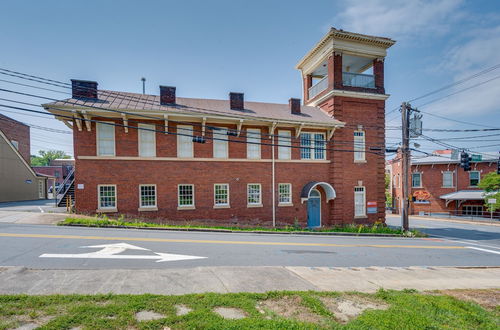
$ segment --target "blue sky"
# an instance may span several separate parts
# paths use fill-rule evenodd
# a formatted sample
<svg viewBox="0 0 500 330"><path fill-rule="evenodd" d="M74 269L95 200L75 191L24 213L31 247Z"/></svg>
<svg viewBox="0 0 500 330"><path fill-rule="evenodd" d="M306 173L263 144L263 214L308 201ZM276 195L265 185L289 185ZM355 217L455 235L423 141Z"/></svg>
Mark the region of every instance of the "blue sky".
<svg viewBox="0 0 500 330"><path fill-rule="evenodd" d="M65 81L72 78L96 80L102 89L141 92L141 76L147 77L147 93L158 94L160 84L177 86L178 96L225 99L230 91L243 91L247 100L285 103L291 97L301 97L302 85L299 72L293 66L332 26L350 31L391 37L399 42L389 50L386 60L386 90L391 96L387 102L387 113L403 102L500 63L500 7L496 0L445 0L425 1L421 0L285 1L157 1L3 1L0 15L1 43L0 67ZM445 91L414 102L416 106L491 79L488 83L423 106L422 110L452 119L483 126L468 125L424 115L424 128L467 128L500 127L500 79L495 79L500 73L498 69ZM63 149L72 155L71 136L32 129L32 154L43 148ZM4 112L1 108L0 113L28 123L61 129L67 128L59 121ZM500 144L500 135L476 140L448 140L449 144L470 148ZM429 137L452 138L477 135L482 133L466 134L428 132ZM388 126L401 125L397 111L388 114ZM387 132L387 145L395 144L400 133L393 130ZM429 151L440 147L426 142L420 142L422 150ZM43 103L37 99L14 97L25 102ZM479 148L484 151L498 151L499 146ZM15 87L0 81L0 89ZM0 97L13 98L11 94L0 92ZM64 97L59 94L43 93L52 97Z"/></svg>

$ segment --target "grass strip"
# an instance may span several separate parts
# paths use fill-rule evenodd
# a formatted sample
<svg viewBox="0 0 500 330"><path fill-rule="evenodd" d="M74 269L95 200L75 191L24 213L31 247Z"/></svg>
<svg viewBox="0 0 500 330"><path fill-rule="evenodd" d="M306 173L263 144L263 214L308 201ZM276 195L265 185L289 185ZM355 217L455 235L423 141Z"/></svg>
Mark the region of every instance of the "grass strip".
<svg viewBox="0 0 500 330"><path fill-rule="evenodd" d="M498 329L500 322L500 307L486 309L473 302L460 300L440 293L424 294L412 290L394 291L381 290L374 294L323 292L298 292L238 293L219 294L215 293L193 294L179 296L141 295L57 295L39 296L17 295L0 295L0 329L7 329L30 325L36 325L43 329L69 329L77 327L81 329L227 329L248 329L253 328L276 329L472 329ZM338 302L355 301L360 307L365 303L384 305L383 309L369 308L347 317L343 322L338 310L332 310L331 304L324 304L325 301ZM228 319L216 313L217 307L223 307L237 311L243 317L240 319ZM139 320L136 315L141 312L155 313L156 319L146 320ZM285 312L272 307L281 301L290 302ZM189 309L184 315L177 314L178 306ZM488 290L489 294L498 295L498 290ZM268 306L270 310L259 308L264 305Z"/></svg>
<svg viewBox="0 0 500 330"><path fill-rule="evenodd" d="M194 224L195 225L177 225L146 222L139 220L131 220L111 219L106 217L102 218L87 218L69 217L57 224L59 225L78 225L92 227L119 227L142 228L158 228L180 230L207 230L253 232L293 232L297 233L301 232L306 233L342 233L365 234L383 234L404 236L417 237L424 237L424 234L416 230L412 230L406 234L400 229L396 229L379 224L371 226L363 225L350 225L334 227L328 227L313 229L303 228L296 226L291 226L271 228L267 227L251 227L229 226L214 226Z"/></svg>

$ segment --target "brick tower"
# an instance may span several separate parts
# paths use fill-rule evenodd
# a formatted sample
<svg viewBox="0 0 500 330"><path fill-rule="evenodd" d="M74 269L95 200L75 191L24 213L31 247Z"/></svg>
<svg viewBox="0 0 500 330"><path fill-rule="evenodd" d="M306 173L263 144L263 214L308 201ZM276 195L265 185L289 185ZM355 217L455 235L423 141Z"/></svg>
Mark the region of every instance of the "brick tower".
<svg viewBox="0 0 500 330"><path fill-rule="evenodd" d="M330 157L332 161L330 169L330 182L336 190L336 197L330 210L329 221L333 224L340 224L348 222L369 223L385 220L385 170L384 154L385 148L385 101L389 96L384 89L384 60L388 50L396 41L387 38L358 34L333 28L302 58L295 68L301 71L303 82L303 96L305 105L317 106L337 119L345 123L345 127L338 129L335 133L331 145ZM379 154L372 153L374 148L379 149Z"/></svg>

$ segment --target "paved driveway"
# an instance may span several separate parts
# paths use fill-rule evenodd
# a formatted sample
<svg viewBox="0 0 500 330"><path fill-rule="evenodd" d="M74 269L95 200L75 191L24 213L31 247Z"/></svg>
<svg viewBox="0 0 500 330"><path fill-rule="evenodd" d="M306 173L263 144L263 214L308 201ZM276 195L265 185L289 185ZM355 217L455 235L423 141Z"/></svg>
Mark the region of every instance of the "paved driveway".
<svg viewBox="0 0 500 330"><path fill-rule="evenodd" d="M54 224L64 219L66 215L66 209L63 207L56 207L54 200L34 200L32 201L8 202L0 203L0 223L18 223L41 224Z"/></svg>
<svg viewBox="0 0 500 330"><path fill-rule="evenodd" d="M56 207L54 200L45 199L43 200L19 201L17 202L4 202L0 203L0 211L8 211L27 212L48 213L52 212L53 213L65 213L66 211L65 207Z"/></svg>

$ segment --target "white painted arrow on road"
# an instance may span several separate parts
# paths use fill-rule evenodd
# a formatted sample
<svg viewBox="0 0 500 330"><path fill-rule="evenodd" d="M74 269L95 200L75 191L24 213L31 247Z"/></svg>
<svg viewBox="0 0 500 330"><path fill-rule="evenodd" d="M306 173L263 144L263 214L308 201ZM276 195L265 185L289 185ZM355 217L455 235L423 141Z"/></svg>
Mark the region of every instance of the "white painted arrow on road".
<svg viewBox="0 0 500 330"><path fill-rule="evenodd" d="M188 260L203 259L207 257L183 255L154 252L156 255L130 255L118 254L128 250L137 250L152 251L148 249L124 243L118 243L114 244L109 244L89 246L84 246L80 248L103 248L100 250L95 252L75 254L43 254L38 257L43 258L80 258L103 259L130 259L155 260L158 262Z"/></svg>

